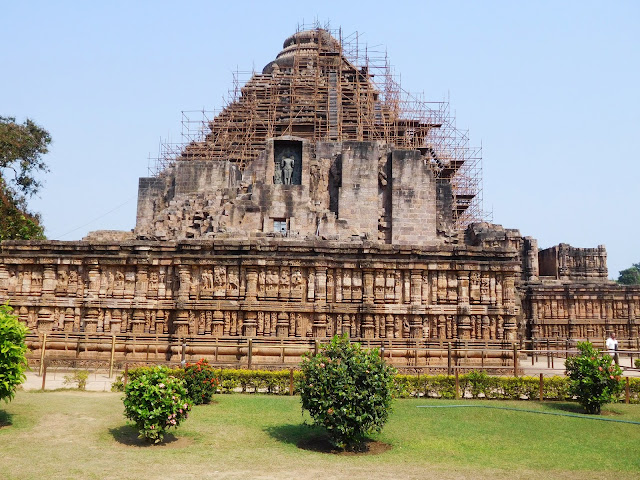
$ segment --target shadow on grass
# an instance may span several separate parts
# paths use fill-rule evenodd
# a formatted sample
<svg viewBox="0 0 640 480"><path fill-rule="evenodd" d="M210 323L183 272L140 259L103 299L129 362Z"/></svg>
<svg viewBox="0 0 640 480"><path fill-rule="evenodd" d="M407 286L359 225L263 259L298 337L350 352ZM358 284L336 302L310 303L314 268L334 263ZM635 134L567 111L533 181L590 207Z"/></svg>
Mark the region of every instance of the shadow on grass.
<svg viewBox="0 0 640 480"><path fill-rule="evenodd" d="M391 449L391 445L369 439L365 440L357 451L347 451L336 448L330 441L326 432L319 428L301 424L288 424L265 427L264 431L273 438L283 443L292 444L303 450L338 455L363 455L379 454Z"/></svg>
<svg viewBox="0 0 640 480"><path fill-rule="evenodd" d="M544 402L550 409L565 412L587 415L597 415L599 414L587 414L583 406L577 403L569 402L553 402L548 403ZM605 404L604 406L603 404L601 413L599 415L604 416L615 416L622 415L621 413L614 410L607 409Z"/></svg>
<svg viewBox="0 0 640 480"><path fill-rule="evenodd" d="M263 429L268 435L280 442L289 444L296 445L302 440L311 436L327 435L320 429L303 424L286 424L282 425L267 426Z"/></svg>
<svg viewBox="0 0 640 480"><path fill-rule="evenodd" d="M13 424L12 419L12 414L9 413L2 410L0 410L0 428L8 427L12 425Z"/></svg>
<svg viewBox="0 0 640 480"><path fill-rule="evenodd" d="M110 428L109 432L117 443L127 446L146 448L151 447L182 447L184 442L190 442L191 439L187 439L179 438L170 433L165 434L164 439L161 443L155 444L139 437L138 432L135 427L125 425L115 428Z"/></svg>
<svg viewBox="0 0 640 480"><path fill-rule="evenodd" d="M555 410L572 413L583 414L585 413L584 407L577 403L569 402L544 402L544 405L551 410Z"/></svg>

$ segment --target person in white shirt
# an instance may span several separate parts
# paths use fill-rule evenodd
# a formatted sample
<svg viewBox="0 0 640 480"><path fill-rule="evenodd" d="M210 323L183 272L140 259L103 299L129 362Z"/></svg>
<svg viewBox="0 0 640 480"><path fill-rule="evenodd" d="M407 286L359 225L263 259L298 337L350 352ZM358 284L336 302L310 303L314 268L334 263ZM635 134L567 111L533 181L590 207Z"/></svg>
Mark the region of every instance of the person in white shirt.
<svg viewBox="0 0 640 480"><path fill-rule="evenodd" d="M613 359L616 365L620 364L619 363L619 359L617 349L618 351L618 341L616 337L615 333L611 333L609 337L606 341L606 346L609 354Z"/></svg>

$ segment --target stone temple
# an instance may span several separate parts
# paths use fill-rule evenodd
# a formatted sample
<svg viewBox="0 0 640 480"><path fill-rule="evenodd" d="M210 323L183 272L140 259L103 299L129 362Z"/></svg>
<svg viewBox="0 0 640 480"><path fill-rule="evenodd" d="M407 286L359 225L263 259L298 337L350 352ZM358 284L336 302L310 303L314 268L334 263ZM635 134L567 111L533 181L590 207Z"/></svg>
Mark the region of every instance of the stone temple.
<svg viewBox="0 0 640 480"><path fill-rule="evenodd" d="M132 232L94 231L82 241L7 241L0 243L0 302L8 301L31 330L50 334L50 351L68 352L74 334L109 339L116 334L131 345L118 348L118 356L144 351L145 358L171 358L177 354L171 345L178 338L187 338L193 355L213 355L205 340L224 342L214 354L240 359L248 339L275 339L292 346L341 333L375 342L485 341L512 342L524 340L601 338L613 330L621 338L637 341L640 287L622 287L608 280L605 247L576 248L563 244L540 251L534 238L521 236L519 231L483 222L473 153L440 104L428 104L408 95L393 81L388 71L350 52L346 42L324 29L299 31L285 40L282 51L259 73L254 73L222 111L204 124L205 130L167 158L155 176L140 179L136 226ZM84 350L104 348L98 343ZM431 361L427 355L415 364Z"/></svg>

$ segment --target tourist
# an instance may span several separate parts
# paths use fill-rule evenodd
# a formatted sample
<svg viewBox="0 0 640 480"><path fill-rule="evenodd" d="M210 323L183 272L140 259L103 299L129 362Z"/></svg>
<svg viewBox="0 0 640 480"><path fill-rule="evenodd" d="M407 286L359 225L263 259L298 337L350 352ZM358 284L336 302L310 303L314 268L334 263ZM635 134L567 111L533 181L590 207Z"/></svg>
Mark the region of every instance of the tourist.
<svg viewBox="0 0 640 480"><path fill-rule="evenodd" d="M609 354L613 359L616 365L619 365L619 359L617 349L618 351L618 341L615 333L611 333L609 337L606 341L606 345Z"/></svg>

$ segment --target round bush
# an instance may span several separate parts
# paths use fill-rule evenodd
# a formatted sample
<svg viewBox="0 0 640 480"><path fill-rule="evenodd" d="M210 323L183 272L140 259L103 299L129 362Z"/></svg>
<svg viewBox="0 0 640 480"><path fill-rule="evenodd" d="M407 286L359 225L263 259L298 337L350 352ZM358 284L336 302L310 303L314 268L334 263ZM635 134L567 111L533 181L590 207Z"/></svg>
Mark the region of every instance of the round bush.
<svg viewBox="0 0 640 480"><path fill-rule="evenodd" d="M298 386L302 401L302 407L310 412L314 425L320 426L327 430L330 440L336 447L351 450L358 449L367 435L381 430L388 417L391 407L394 369L386 364L381 358L377 349L366 351L357 343L350 343L346 336L334 336L329 345L322 346L317 355L307 354L301 364L303 378Z"/></svg>
<svg viewBox="0 0 640 480"><path fill-rule="evenodd" d="M194 364L187 364L185 368L182 376L189 395L194 405L204 404L210 402L214 393L216 392L217 386L216 370L210 365L206 359L202 359Z"/></svg>
<svg viewBox="0 0 640 480"><path fill-rule="evenodd" d="M27 363L25 355L27 350L25 342L26 335L28 331L27 327L21 323L16 316L11 314L12 310L8 304L0 305L0 398L8 402L13 399L17 388L26 378L24 373L27 367Z"/></svg>
<svg viewBox="0 0 640 480"><path fill-rule="evenodd" d="M587 413L592 414L600 414L601 406L616 400L618 394L622 391L623 385L621 379L622 371L619 366L615 364L610 356L602 353L589 342L579 342L577 346L579 351L578 355L568 358L565 363L567 374L570 380L569 393L576 397Z"/></svg>
<svg viewBox="0 0 640 480"><path fill-rule="evenodd" d="M155 443L161 442L169 428L176 427L188 416L188 412L191 408L191 402L186 389L182 380L173 376L168 368L160 366L150 370L129 382L126 387L123 399L126 417L134 422L138 429L140 437Z"/></svg>

